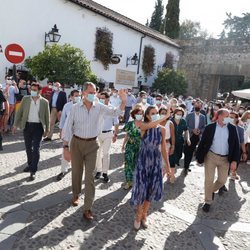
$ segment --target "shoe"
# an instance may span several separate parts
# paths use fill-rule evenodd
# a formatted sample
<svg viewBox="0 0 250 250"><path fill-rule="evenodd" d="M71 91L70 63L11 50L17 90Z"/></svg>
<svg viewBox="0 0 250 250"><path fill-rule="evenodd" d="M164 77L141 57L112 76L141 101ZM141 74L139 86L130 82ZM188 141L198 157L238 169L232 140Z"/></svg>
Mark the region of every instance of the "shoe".
<svg viewBox="0 0 250 250"><path fill-rule="evenodd" d="M48 141L52 141L52 139L47 137L43 139L44 142Z"/></svg>
<svg viewBox="0 0 250 250"><path fill-rule="evenodd" d="M57 181L59 181L67 174L65 172L61 172L58 176L57 174L57 179L56 177Z"/></svg>
<svg viewBox="0 0 250 250"><path fill-rule="evenodd" d="M110 180L107 174L103 173L104 182L107 183L110 181Z"/></svg>
<svg viewBox="0 0 250 250"><path fill-rule="evenodd" d="M91 210L85 210L83 214L83 218L89 221L92 221L94 218L92 213Z"/></svg>
<svg viewBox="0 0 250 250"><path fill-rule="evenodd" d="M218 193L220 196L223 195L224 192L228 192L228 189L224 186L226 185L223 186L220 188Z"/></svg>
<svg viewBox="0 0 250 250"><path fill-rule="evenodd" d="M141 221L138 222L136 219L134 222L134 229L138 231L139 230L141 225Z"/></svg>
<svg viewBox="0 0 250 250"><path fill-rule="evenodd" d="M205 203L202 208L203 211L207 213L208 211L209 213L210 207L211 205L206 203Z"/></svg>
<svg viewBox="0 0 250 250"><path fill-rule="evenodd" d="M213 191L212 196L212 200L214 200L215 193Z"/></svg>
<svg viewBox="0 0 250 250"><path fill-rule="evenodd" d="M78 206L80 202L79 197L80 196L74 196L72 200L72 205L74 206Z"/></svg>
<svg viewBox="0 0 250 250"><path fill-rule="evenodd" d="M186 169L184 169L184 175L186 176L188 174L188 170Z"/></svg>
<svg viewBox="0 0 250 250"><path fill-rule="evenodd" d="M175 183L175 178L176 180L175 176L171 176L170 179L170 183L173 184Z"/></svg>
<svg viewBox="0 0 250 250"><path fill-rule="evenodd" d="M30 179L30 181L34 181L36 178L36 174L34 173L30 173L29 181Z"/></svg>
<svg viewBox="0 0 250 250"><path fill-rule="evenodd" d="M24 168L23 171L24 172L30 172L30 170L29 166L28 166Z"/></svg>
<svg viewBox="0 0 250 250"><path fill-rule="evenodd" d="M144 229L147 229L148 227L147 220L146 219L142 219L141 224Z"/></svg>
<svg viewBox="0 0 250 250"><path fill-rule="evenodd" d="M95 179L100 179L101 175L101 172L97 172L95 176Z"/></svg>
<svg viewBox="0 0 250 250"><path fill-rule="evenodd" d="M123 186L124 191L125 190L129 190L128 189L132 188L132 184L128 183L127 182L125 186Z"/></svg>
<svg viewBox="0 0 250 250"><path fill-rule="evenodd" d="M191 172L191 169L190 168L186 169L189 171L187 172Z"/></svg>

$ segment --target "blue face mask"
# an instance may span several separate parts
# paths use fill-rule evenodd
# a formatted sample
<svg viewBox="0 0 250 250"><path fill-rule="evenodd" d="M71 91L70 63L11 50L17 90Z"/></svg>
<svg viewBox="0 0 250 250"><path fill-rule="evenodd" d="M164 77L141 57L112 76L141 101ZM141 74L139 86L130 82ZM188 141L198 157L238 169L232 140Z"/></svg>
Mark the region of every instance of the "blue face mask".
<svg viewBox="0 0 250 250"><path fill-rule="evenodd" d="M159 105L163 102L161 100L157 100L155 101L156 105Z"/></svg>
<svg viewBox="0 0 250 250"><path fill-rule="evenodd" d="M143 116L144 115L136 114L135 117L135 119L139 121L142 120Z"/></svg>
<svg viewBox="0 0 250 250"><path fill-rule="evenodd" d="M99 99L99 102L103 104L105 104L105 100L103 99Z"/></svg>
<svg viewBox="0 0 250 250"><path fill-rule="evenodd" d="M78 96L76 98L75 96L73 102L76 103L80 103L82 99L80 98L82 97Z"/></svg>
<svg viewBox="0 0 250 250"><path fill-rule="evenodd" d="M88 94L87 96L87 100L90 102L94 102L95 96L95 94Z"/></svg>
<svg viewBox="0 0 250 250"><path fill-rule="evenodd" d="M159 114L154 114L156 115L151 115L151 119L152 121L156 121L160 119L160 118Z"/></svg>
<svg viewBox="0 0 250 250"><path fill-rule="evenodd" d="M31 90L31 96L33 97L37 97L38 95L37 91L35 91Z"/></svg>

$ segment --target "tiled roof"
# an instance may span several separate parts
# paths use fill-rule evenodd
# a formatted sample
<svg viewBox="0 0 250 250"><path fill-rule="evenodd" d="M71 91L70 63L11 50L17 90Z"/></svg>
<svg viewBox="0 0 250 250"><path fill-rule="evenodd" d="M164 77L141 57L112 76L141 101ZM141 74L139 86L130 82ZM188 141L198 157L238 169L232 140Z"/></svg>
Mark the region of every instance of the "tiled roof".
<svg viewBox="0 0 250 250"><path fill-rule="evenodd" d="M70 0L70 1L79 5L85 8L108 18L114 21L130 28L155 39L168 44L177 48L181 48L180 47L175 41L164 35L152 29L133 20L110 9L91 0Z"/></svg>

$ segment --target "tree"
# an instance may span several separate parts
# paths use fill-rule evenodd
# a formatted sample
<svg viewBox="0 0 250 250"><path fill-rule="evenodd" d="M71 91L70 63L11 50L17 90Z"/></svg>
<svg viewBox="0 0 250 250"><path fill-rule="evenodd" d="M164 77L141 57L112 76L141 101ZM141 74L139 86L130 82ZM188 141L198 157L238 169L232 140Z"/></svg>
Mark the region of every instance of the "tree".
<svg viewBox="0 0 250 250"><path fill-rule="evenodd" d="M223 24L224 25L224 29L220 35L220 37L221 39L226 38L235 39L239 39L247 41L250 41L250 13L245 13L241 14L244 16L240 17L236 16L232 16L232 13L226 13L227 17Z"/></svg>
<svg viewBox="0 0 250 250"><path fill-rule="evenodd" d="M29 58L25 61L26 67L31 70L32 75L37 76L39 80L48 79L54 81L58 81L64 84L82 84L86 81L91 81L96 82L96 76L92 72L90 67L90 63L85 57L81 49L70 46L72 45L66 44L61 46L57 44L50 46L46 46L43 52L39 52L35 57Z"/></svg>
<svg viewBox="0 0 250 250"><path fill-rule="evenodd" d="M154 71L155 65L155 49L151 46L149 45L144 47L143 56L142 69L146 77L152 75Z"/></svg>
<svg viewBox="0 0 250 250"><path fill-rule="evenodd" d="M186 93L188 85L183 73L181 71L167 68L165 68L160 71L159 71L156 79L153 85L153 89L156 91L160 91L161 94L168 94L173 92L175 96L176 95L182 95Z"/></svg>
<svg viewBox="0 0 250 250"><path fill-rule="evenodd" d="M174 39L179 37L179 31L180 27L179 20L179 12L180 14L179 4L180 0L168 0L168 3L166 7L167 13L166 11L165 22L165 35L170 37Z"/></svg>
<svg viewBox="0 0 250 250"><path fill-rule="evenodd" d="M184 20L181 24L180 26L179 39L190 39L194 38L199 37L206 39L208 36L208 34L206 30L202 30L201 27L200 22L196 22L189 20Z"/></svg>
<svg viewBox="0 0 250 250"><path fill-rule="evenodd" d="M163 21L163 17L164 7L162 1L163 0L157 0L155 3L155 9L152 14L151 19L149 26L151 28L155 30L160 32L161 30L162 23Z"/></svg>

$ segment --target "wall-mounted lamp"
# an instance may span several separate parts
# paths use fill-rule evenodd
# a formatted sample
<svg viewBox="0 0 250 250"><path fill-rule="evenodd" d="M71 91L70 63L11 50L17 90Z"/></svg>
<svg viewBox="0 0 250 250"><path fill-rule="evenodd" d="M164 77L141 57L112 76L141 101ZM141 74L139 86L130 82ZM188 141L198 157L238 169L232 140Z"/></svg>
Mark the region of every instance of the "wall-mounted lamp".
<svg viewBox="0 0 250 250"><path fill-rule="evenodd" d="M136 52L132 57L127 57L126 66L127 68L128 66L129 65L137 65L138 63L139 58L138 57Z"/></svg>
<svg viewBox="0 0 250 250"><path fill-rule="evenodd" d="M56 23L53 28L47 33L45 31L45 47L47 43L50 42L55 42L55 43L59 42L59 41L61 37L62 36L58 33L59 29L58 30Z"/></svg>

